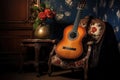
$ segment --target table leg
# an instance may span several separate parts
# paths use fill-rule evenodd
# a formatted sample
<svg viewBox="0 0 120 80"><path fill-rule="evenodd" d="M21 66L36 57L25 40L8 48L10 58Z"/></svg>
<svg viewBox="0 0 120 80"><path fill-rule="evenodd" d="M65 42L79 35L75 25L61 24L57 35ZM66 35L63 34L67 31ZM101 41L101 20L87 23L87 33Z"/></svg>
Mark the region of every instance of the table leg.
<svg viewBox="0 0 120 80"><path fill-rule="evenodd" d="M35 43L35 64L34 64L37 74L38 78L39 76L39 56L41 45L37 43Z"/></svg>

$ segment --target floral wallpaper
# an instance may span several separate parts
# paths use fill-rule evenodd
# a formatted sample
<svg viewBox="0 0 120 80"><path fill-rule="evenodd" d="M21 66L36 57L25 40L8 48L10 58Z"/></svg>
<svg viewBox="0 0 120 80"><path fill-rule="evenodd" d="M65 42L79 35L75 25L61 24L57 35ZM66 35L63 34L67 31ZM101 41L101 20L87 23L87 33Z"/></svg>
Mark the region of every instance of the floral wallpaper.
<svg viewBox="0 0 120 80"><path fill-rule="evenodd" d="M86 16L89 15L102 19L102 20L110 23L111 24L115 34L118 41L119 43L120 41L120 0L86 0L86 6L83 10L81 16L81 18ZM78 3L83 0L41 0L41 2L48 2L52 8L56 11L56 21L60 22L61 23L65 23L69 24L73 23L76 16Z"/></svg>

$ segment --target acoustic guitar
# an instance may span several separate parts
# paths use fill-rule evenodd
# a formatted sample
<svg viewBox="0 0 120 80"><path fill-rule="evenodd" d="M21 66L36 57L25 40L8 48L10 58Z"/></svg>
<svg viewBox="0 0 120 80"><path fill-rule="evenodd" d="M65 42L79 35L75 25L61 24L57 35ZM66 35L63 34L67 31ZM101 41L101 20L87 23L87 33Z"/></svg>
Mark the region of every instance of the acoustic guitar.
<svg viewBox="0 0 120 80"><path fill-rule="evenodd" d="M85 0L84 0L80 2L78 8L77 7L78 10L75 20L74 24L72 25L67 26L64 30L63 35L63 37L57 45L55 51L58 56L62 58L69 59L73 59L77 58L82 55L83 51L82 40L85 35L86 35L86 31L85 28L84 28L81 26L79 26L80 18L81 11L82 11L85 6L86 3Z"/></svg>

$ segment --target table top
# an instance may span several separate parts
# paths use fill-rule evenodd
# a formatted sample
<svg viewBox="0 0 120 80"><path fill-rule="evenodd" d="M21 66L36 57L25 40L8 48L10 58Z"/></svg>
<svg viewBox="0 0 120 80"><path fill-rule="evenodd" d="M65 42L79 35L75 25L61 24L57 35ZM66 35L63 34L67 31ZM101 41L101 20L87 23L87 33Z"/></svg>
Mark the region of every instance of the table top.
<svg viewBox="0 0 120 80"><path fill-rule="evenodd" d="M56 40L54 39L23 39L22 42L25 43L29 42L27 43L31 42L30 43L32 42L34 43L39 42L37 43L44 42L48 42L55 43Z"/></svg>

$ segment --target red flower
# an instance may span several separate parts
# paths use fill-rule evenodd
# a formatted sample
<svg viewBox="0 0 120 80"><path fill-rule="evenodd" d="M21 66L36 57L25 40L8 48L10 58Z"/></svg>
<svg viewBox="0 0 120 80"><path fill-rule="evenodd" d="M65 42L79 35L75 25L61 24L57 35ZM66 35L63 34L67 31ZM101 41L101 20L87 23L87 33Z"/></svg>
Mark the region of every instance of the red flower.
<svg viewBox="0 0 120 80"><path fill-rule="evenodd" d="M91 33L92 32L93 33L97 31L97 28L96 27L92 27Z"/></svg>
<svg viewBox="0 0 120 80"><path fill-rule="evenodd" d="M48 18L53 18L55 16L55 12L54 12L50 9L45 9L44 12Z"/></svg>
<svg viewBox="0 0 120 80"><path fill-rule="evenodd" d="M38 18L41 20L45 20L47 17L45 13L44 12L40 12L38 15Z"/></svg>

